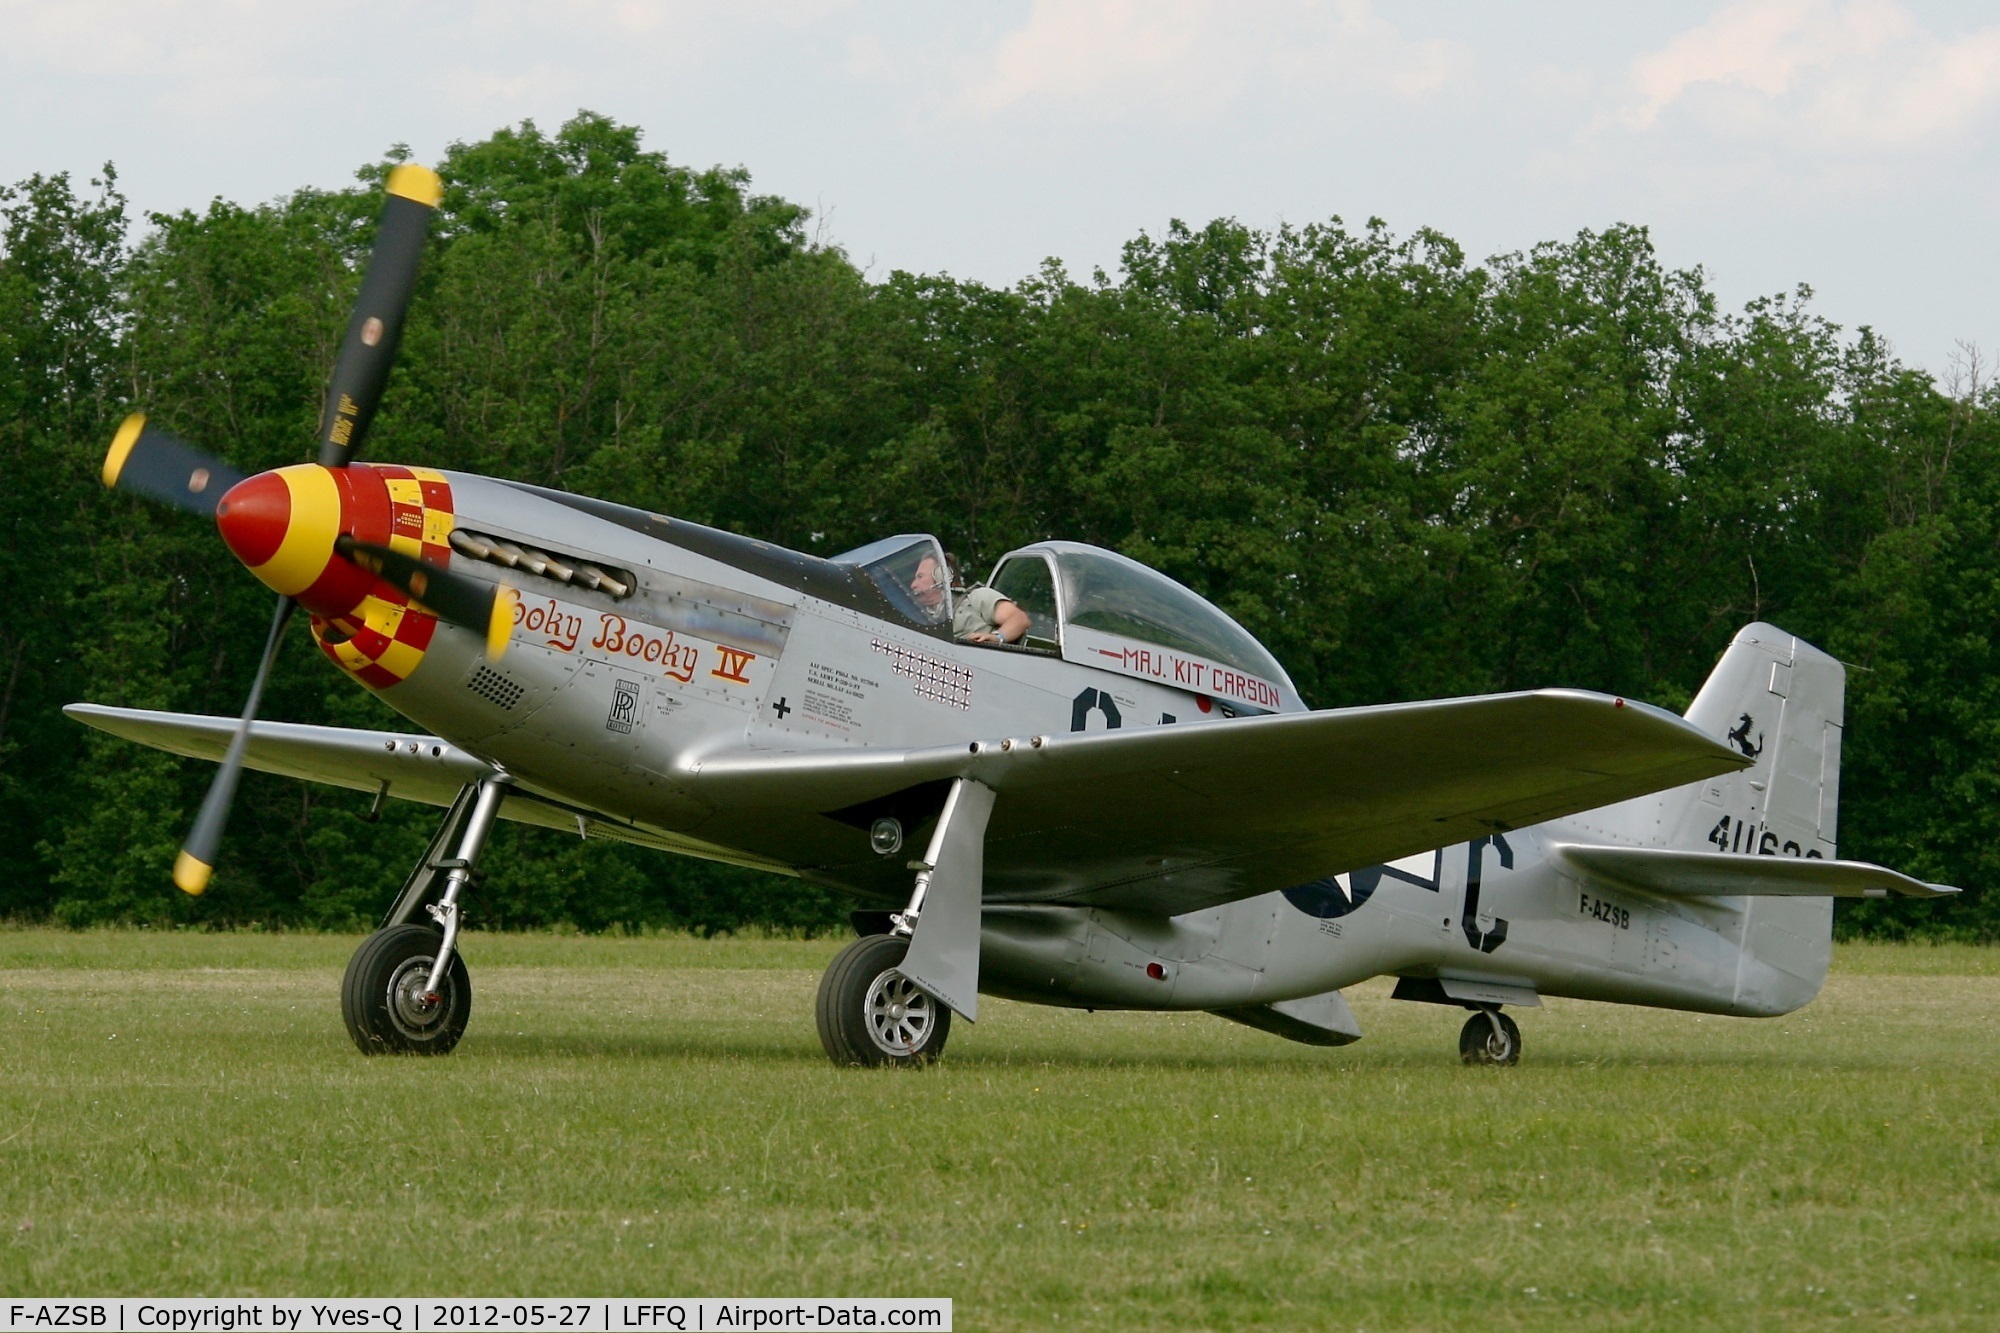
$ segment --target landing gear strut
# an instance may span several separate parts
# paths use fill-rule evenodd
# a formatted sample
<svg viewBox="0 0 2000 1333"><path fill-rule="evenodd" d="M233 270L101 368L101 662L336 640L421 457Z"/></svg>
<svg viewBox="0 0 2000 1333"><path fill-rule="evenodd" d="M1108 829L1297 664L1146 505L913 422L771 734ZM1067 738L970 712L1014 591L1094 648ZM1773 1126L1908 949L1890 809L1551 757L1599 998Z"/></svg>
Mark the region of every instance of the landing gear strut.
<svg viewBox="0 0 2000 1333"><path fill-rule="evenodd" d="M412 874L383 928L370 935L351 958L341 989L342 1013L349 1033L363 1053L446 1054L455 1046L465 1030L472 1003L468 972L456 949L460 917L458 904L503 801L509 780L498 774L467 788L454 804L417 870ZM422 925L411 920L441 873L445 886L440 900L424 907L436 926ZM456 855L444 855L456 839Z"/></svg>
<svg viewBox="0 0 2000 1333"><path fill-rule="evenodd" d="M1516 1023L1493 1005L1473 1013L1462 1029L1459 1043L1462 1062L1469 1065L1512 1066L1518 1062L1522 1047L1521 1033Z"/></svg>

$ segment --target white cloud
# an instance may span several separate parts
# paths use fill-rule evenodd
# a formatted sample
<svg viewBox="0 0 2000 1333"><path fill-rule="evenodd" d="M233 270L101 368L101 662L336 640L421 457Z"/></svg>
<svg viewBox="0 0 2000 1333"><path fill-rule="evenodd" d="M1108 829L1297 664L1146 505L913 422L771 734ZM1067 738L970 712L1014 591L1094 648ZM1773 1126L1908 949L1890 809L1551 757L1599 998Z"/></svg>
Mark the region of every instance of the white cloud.
<svg viewBox="0 0 2000 1333"><path fill-rule="evenodd" d="M1468 76L1472 57L1462 45L1442 40L1412 41L1374 13L1368 0L1340 0L1332 5L1297 0L1036 0L1026 20L975 62L957 100L962 109L984 119L1021 106L1054 105L1102 111L1132 107L1186 117L1205 114L1266 87L1313 96L1359 91L1416 100L1429 96Z"/></svg>
<svg viewBox="0 0 2000 1333"><path fill-rule="evenodd" d="M1722 135L1826 149L1918 148L1945 143L2000 105L2000 26L1948 39L1929 31L1898 0L1739 0L1632 63L1621 122L1635 131L1653 131L1679 108Z"/></svg>

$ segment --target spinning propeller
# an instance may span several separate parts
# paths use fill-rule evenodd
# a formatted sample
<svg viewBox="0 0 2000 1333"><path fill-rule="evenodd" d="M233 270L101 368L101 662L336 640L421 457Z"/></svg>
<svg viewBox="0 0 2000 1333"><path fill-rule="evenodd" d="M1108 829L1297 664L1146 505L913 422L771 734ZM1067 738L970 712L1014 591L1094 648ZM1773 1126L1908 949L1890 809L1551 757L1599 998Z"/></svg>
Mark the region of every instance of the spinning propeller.
<svg viewBox="0 0 2000 1333"><path fill-rule="evenodd" d="M280 595L240 722L173 870L174 883L192 895L206 888L241 772L252 726L282 635L301 599L330 582L367 587L377 578L442 620L481 632L491 657L503 653L511 630L512 592L353 535L348 502L354 488L333 473L347 469L359 456L389 374L414 286L429 222L442 197L441 182L429 169L405 163L391 171L377 239L332 377L320 428L318 462L249 477L148 423L142 413L129 417L116 434L103 468L104 484L215 519L229 547Z"/></svg>

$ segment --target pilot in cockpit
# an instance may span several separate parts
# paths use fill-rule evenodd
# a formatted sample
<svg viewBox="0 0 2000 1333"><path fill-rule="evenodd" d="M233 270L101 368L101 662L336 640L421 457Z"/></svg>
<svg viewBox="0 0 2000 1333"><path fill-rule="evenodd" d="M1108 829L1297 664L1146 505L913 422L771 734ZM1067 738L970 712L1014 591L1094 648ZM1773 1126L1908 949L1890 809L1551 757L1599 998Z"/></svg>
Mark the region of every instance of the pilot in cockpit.
<svg viewBox="0 0 2000 1333"><path fill-rule="evenodd" d="M966 642L994 644L1018 642L1030 628L1030 617L1017 604L983 584L961 591L955 599L952 619L954 636ZM919 563L911 585L912 594L926 609L936 607L943 601L948 575L934 556L925 555Z"/></svg>

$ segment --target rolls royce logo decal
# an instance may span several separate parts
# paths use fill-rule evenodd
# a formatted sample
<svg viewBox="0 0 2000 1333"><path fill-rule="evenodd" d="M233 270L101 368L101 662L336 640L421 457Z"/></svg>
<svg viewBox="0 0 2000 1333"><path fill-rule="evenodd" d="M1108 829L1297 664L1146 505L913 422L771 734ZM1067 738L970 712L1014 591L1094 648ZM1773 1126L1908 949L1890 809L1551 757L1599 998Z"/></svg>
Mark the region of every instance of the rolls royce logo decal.
<svg viewBox="0 0 2000 1333"><path fill-rule="evenodd" d="M619 679L614 681L612 701L605 725L607 729L614 732L628 734L633 731L638 708L640 687L638 682Z"/></svg>

